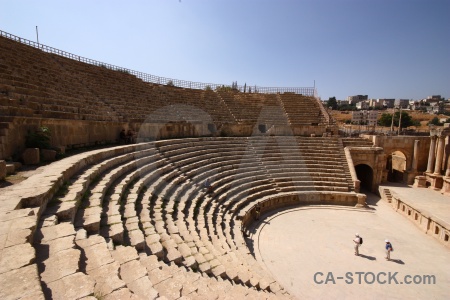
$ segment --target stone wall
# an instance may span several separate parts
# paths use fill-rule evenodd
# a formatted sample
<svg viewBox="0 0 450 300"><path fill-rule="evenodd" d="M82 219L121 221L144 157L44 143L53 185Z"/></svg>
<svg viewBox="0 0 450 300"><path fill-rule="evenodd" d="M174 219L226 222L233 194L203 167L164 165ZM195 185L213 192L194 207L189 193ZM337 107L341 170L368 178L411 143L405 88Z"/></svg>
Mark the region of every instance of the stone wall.
<svg viewBox="0 0 450 300"><path fill-rule="evenodd" d="M305 205L336 205L355 206L358 202L358 198L356 193L318 193L310 192L308 193L294 193L282 195L270 196L262 198L256 202L256 201L250 206L240 212L238 218L241 219L244 227L248 227L255 219L255 208L258 203L261 209L260 212L261 215L267 212L276 210L277 209L286 208Z"/></svg>
<svg viewBox="0 0 450 300"><path fill-rule="evenodd" d="M397 155L392 155L392 168L402 172L406 170L406 161L404 157Z"/></svg>
<svg viewBox="0 0 450 300"><path fill-rule="evenodd" d="M73 147L93 145L109 142L115 142L118 138L119 133L122 128L128 129L128 124L123 122L88 121L84 120L70 120L42 118L14 117L10 123L6 138L6 142L2 144L3 150L3 158L9 158L20 154L25 148L25 142L28 132L33 132L41 127L48 127L51 132L51 146L65 146L69 148Z"/></svg>
<svg viewBox="0 0 450 300"><path fill-rule="evenodd" d="M394 210L402 215L415 224L419 229L425 233L434 237L435 238L447 247L450 248L450 243L449 239L450 235L450 224L448 224L444 221L436 217L425 211L418 210L408 203L407 199L403 199L394 193L385 188L380 188L379 192L383 200L391 204Z"/></svg>
<svg viewBox="0 0 450 300"><path fill-rule="evenodd" d="M414 150L414 144L415 140L419 140L419 152L417 169L421 172L425 171L427 167L429 150L430 144L430 136L383 136L365 135L364 137L372 141L375 146L382 147L386 155L389 155L396 151L401 151L406 157L406 170L411 169Z"/></svg>
<svg viewBox="0 0 450 300"><path fill-rule="evenodd" d="M129 128L135 130L138 141L150 141L154 140L189 137L212 136L232 136L241 137L272 134L281 135L294 135L309 136L314 133L317 136L322 136L327 130L327 126L276 126L272 132L262 133L259 130L257 125L247 124L223 124L213 132L206 122L185 122L151 123L148 119L145 123L131 122L94 121L88 120L71 120L44 118L22 117L11 117L5 142L0 145L3 149L3 155L0 159L8 159L14 156L19 157L22 152L25 148L25 142L28 132L32 132L41 127L48 127L51 132L51 145L55 147L60 146L64 146L69 149L74 147L89 146L108 143L114 143L118 141L119 133L122 129L128 130Z"/></svg>
<svg viewBox="0 0 450 300"><path fill-rule="evenodd" d="M376 192L380 183L382 182L383 174L385 170L386 164L386 157L385 153L382 148L378 147L346 147L350 152L354 166L362 165L366 165L370 167L373 172L373 176L372 183L370 183L372 192Z"/></svg>

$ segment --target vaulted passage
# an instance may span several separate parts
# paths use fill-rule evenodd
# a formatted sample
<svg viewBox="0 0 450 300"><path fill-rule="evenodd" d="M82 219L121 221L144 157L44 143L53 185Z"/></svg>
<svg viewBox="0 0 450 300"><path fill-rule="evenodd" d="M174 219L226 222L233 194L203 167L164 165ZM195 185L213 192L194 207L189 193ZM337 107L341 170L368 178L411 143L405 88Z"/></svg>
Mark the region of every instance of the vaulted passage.
<svg viewBox="0 0 450 300"><path fill-rule="evenodd" d="M361 188L365 189L370 190L372 189L373 175L373 171L371 167L367 165L363 164L361 164L354 167L357 174L358 179L361 181Z"/></svg>
<svg viewBox="0 0 450 300"><path fill-rule="evenodd" d="M404 153L400 151L396 151L389 155L387 159L387 162L386 167L388 171L388 181L395 182L403 182L404 180L404 173L406 169L406 157Z"/></svg>

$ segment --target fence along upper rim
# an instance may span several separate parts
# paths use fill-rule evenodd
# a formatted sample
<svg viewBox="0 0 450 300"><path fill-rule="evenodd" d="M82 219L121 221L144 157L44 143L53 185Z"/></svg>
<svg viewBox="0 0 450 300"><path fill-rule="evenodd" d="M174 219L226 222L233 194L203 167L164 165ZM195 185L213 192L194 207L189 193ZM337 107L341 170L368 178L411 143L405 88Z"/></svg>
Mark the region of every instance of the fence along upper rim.
<svg viewBox="0 0 450 300"><path fill-rule="evenodd" d="M80 56L39 43L23 38L17 36L4 31L0 30L0 36L16 41L21 43L41 50L45 52L54 54L71 59L85 63L97 66L105 67L112 70L125 72L135 76L140 79L146 82L165 85L172 82L175 87L205 90L205 88L209 87L213 90L224 86L228 87L231 85L222 84L204 83L181 80L157 76L105 63ZM317 97L317 92L315 87L268 87L252 86L248 85L247 89L251 88L259 93L273 94L280 93L289 92L297 94L301 94L307 96ZM244 86L238 84L237 88L240 92L244 92Z"/></svg>

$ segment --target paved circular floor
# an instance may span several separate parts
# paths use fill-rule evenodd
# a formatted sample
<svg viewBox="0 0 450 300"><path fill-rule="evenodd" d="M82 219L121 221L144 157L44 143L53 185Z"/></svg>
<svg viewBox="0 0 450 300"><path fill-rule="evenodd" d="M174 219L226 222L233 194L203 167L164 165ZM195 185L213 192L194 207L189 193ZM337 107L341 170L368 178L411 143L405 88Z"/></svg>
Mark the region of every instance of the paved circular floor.
<svg viewBox="0 0 450 300"><path fill-rule="evenodd" d="M422 232L411 222L396 212L387 204L371 193L368 198L372 210L359 210L348 207L322 206L306 207L279 211L261 220L253 236L256 257L290 293L300 299L356 299L378 299L382 298L395 299L449 299L450 275L450 250L431 237ZM363 244L360 249L361 256L354 256L353 241L355 232L363 236ZM394 247L390 261L385 260L384 241L387 237ZM417 282L422 281L421 285L413 283Z"/></svg>

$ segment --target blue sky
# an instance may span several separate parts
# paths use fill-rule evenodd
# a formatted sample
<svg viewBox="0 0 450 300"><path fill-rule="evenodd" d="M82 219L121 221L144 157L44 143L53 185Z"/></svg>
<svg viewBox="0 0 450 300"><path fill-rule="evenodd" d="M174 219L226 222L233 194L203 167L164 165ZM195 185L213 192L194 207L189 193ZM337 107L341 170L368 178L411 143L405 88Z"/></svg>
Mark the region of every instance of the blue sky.
<svg viewBox="0 0 450 300"><path fill-rule="evenodd" d="M234 80L241 84L275 87L300 87L313 86L314 82L322 99L334 96L344 100L348 95L367 94L371 98L399 98L420 99L437 93L450 98L450 0L307 0L299 1L271 0L208 0L94 1L44 1L0 0L0 29L31 40L36 40L35 26L39 27L39 38L41 43L89 58L155 75L192 81L231 84Z"/></svg>

